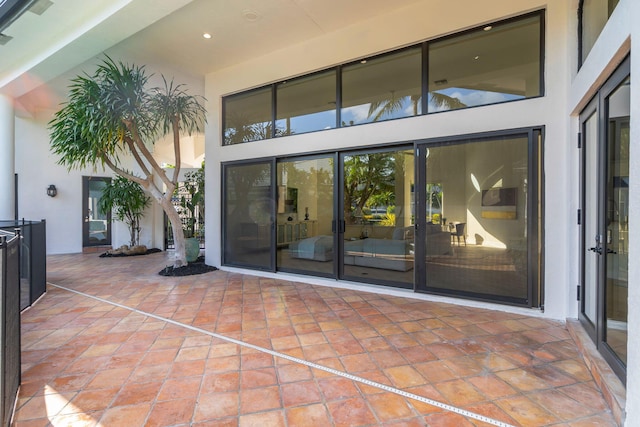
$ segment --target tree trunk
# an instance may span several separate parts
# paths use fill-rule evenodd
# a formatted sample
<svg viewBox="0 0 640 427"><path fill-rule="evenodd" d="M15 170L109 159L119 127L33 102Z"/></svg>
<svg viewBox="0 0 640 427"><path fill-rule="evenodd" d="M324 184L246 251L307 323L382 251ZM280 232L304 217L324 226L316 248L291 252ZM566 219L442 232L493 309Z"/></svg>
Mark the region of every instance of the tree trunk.
<svg viewBox="0 0 640 427"><path fill-rule="evenodd" d="M160 205L167 216L171 225L174 239L174 244L175 248L174 252L175 256L173 267L178 268L187 265L185 240L184 233L180 217L171 200L171 195L173 192L173 188L164 195L153 183L145 182L143 186L155 199Z"/></svg>
<svg viewBox="0 0 640 427"><path fill-rule="evenodd" d="M163 198L159 202L167 215L172 228L174 240L175 253L174 268L182 267L187 265L186 256L186 250L184 233L180 217L170 200Z"/></svg>

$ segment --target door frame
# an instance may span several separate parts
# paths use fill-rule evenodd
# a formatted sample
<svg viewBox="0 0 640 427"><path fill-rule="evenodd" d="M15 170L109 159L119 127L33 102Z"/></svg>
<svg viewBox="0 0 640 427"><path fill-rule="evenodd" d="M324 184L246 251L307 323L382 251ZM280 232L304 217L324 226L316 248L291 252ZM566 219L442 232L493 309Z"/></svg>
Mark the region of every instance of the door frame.
<svg viewBox="0 0 640 427"><path fill-rule="evenodd" d="M82 179L82 235L83 247L106 246L112 245L112 221L111 212L106 212L107 220L106 242L91 243L89 236L89 218L87 214L89 208L88 204L89 192L89 181L102 181L108 184L112 181L110 177L91 176L83 176Z"/></svg>
<svg viewBox="0 0 640 427"><path fill-rule="evenodd" d="M588 216L586 211L585 198L587 189L585 184L586 180L586 152L583 138L586 120L595 114L597 119L597 174L596 193L598 198L596 225L600 239L600 250L607 250L605 238L606 234L606 223L607 193L606 184L608 169L608 155L607 151L609 130L608 115L608 99L630 75L630 57L627 57L609 77L579 116L580 124L579 142L580 184L580 210L579 218L586 218L580 222L579 265L579 321L592 340L603 357L622 382L626 384L626 366L606 342L606 286L607 256L600 255L597 259L596 298L596 317L594 325L584 314L586 288L585 266L590 237L586 235L586 225Z"/></svg>
<svg viewBox="0 0 640 427"><path fill-rule="evenodd" d="M426 259L426 186L427 182L426 153L428 148L442 147L472 143L481 143L507 137L527 137L527 206L526 211L527 219L527 295L526 299L505 297L497 295L484 296L457 291L443 292L429 287L427 282L426 263L416 263L415 291L425 293L459 297L472 300L476 300L527 307L538 307L544 311L544 287L543 283L544 271L544 193L543 148L544 126L514 129L420 140L415 142L416 150L416 189L415 193L416 207L416 259Z"/></svg>

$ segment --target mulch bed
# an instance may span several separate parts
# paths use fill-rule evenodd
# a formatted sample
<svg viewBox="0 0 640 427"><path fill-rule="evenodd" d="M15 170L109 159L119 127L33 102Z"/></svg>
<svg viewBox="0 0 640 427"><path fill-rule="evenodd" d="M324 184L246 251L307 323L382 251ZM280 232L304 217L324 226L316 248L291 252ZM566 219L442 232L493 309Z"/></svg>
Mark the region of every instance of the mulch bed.
<svg viewBox="0 0 640 427"><path fill-rule="evenodd" d="M159 276L176 277L196 275L218 270L216 267L205 264L204 257L200 256L195 262L188 263L188 265L177 268L169 265L159 272ZM163 251L157 248L151 248L146 251L146 253L138 254L128 254L120 253L118 254L104 253L98 256L102 257L122 257L146 255Z"/></svg>
<svg viewBox="0 0 640 427"><path fill-rule="evenodd" d="M174 277L196 275L218 270L216 267L212 266L206 265L204 261L204 257L200 256L195 262L188 263L188 265L176 268L172 266L168 266L159 272L159 275L163 276Z"/></svg>
<svg viewBox="0 0 640 427"><path fill-rule="evenodd" d="M108 252L103 253L98 257L120 257L137 256L146 255L154 253L161 252L161 250L157 248L150 248L152 249L147 249L146 253L126 254L122 253L116 254L112 254Z"/></svg>

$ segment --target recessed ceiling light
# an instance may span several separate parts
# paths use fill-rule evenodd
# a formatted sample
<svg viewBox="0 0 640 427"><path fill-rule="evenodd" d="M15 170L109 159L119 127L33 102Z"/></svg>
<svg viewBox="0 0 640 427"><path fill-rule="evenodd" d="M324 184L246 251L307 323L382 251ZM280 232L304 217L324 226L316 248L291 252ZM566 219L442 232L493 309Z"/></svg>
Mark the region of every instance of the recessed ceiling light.
<svg viewBox="0 0 640 427"><path fill-rule="evenodd" d="M476 55L474 58L474 60L479 60L480 56Z"/></svg>
<svg viewBox="0 0 640 427"><path fill-rule="evenodd" d="M485 31L490 31L492 28L492 26L490 25L486 26L482 29Z"/></svg>
<svg viewBox="0 0 640 427"><path fill-rule="evenodd" d="M260 15L258 11L251 9L246 9L242 11L242 13L243 17L248 21L253 22L259 19Z"/></svg>
<svg viewBox="0 0 640 427"><path fill-rule="evenodd" d="M209 33L205 33L207 32L203 33L203 38L207 39L211 39L212 37L213 36Z"/></svg>

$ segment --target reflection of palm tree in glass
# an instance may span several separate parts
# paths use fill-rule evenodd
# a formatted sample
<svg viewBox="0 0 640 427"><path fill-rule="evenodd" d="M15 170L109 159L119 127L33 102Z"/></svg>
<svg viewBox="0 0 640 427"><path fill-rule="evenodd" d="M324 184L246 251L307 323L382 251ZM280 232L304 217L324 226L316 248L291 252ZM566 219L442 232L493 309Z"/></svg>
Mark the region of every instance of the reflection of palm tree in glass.
<svg viewBox="0 0 640 427"><path fill-rule="evenodd" d="M386 116L391 116L405 107L407 99L410 101L412 108L412 116L417 116L418 114L422 96L416 94L408 96L402 96L396 97L395 92L391 90L390 97L382 100L372 102L369 108L368 117L377 122ZM463 103L458 99L438 92L429 92L430 103L438 108L450 110L468 107Z"/></svg>
<svg viewBox="0 0 640 427"><path fill-rule="evenodd" d="M345 181L344 184L344 217L347 222L352 224L357 222L357 215L361 213L363 209L374 195L393 191L395 183L395 170L396 164L393 153L375 153L373 154L368 154L345 157L344 164Z"/></svg>
<svg viewBox="0 0 640 427"><path fill-rule="evenodd" d="M260 122L259 120L251 118L249 115L238 112L228 114L226 118L224 140L224 145L231 145L241 143L268 139L273 137L273 126L271 121ZM275 137L283 136L291 134L290 130L285 130L276 128Z"/></svg>

